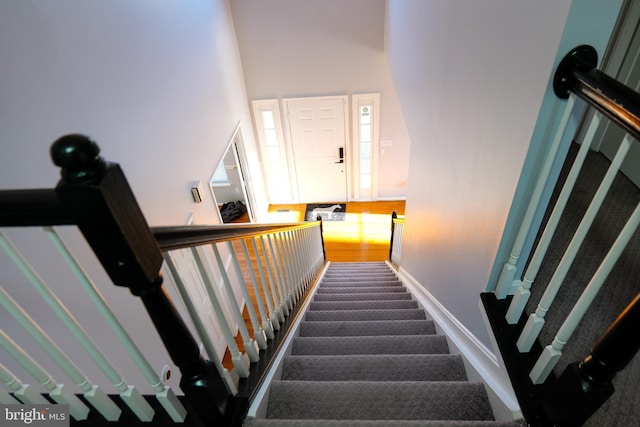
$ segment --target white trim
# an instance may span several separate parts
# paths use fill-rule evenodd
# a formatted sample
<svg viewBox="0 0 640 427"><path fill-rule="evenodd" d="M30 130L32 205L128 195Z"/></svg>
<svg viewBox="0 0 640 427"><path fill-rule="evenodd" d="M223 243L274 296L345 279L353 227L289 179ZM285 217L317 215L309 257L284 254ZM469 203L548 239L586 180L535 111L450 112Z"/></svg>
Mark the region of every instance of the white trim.
<svg viewBox="0 0 640 427"><path fill-rule="evenodd" d="M290 203L295 202L295 175L287 142L284 131L283 119L279 99L268 99L266 100L255 100L251 101L255 124L255 128L261 161L263 180L266 184L266 188L270 203ZM272 111L280 159L280 165L276 166L272 165L269 155L269 149L267 145L263 120L261 113L264 111ZM288 197L281 197L282 192L274 191L274 186L270 177L274 176L272 172L274 168L278 168L283 174L283 181L282 185L288 185Z"/></svg>
<svg viewBox="0 0 640 427"><path fill-rule="evenodd" d="M473 367L482 378L485 383L495 394L501 402L511 413L513 419L523 418L516 396L506 373L500 366L501 360L481 342L450 312L431 294L412 277L407 271L400 267L398 271L399 278L410 291L419 304L427 311L434 321Z"/></svg>
<svg viewBox="0 0 640 427"><path fill-rule="evenodd" d="M370 94L360 94L352 95L352 142L351 140L352 154L349 160L351 167L351 192L355 201L374 200L378 200L378 176L379 154L379 130L380 122L379 118L380 112L380 94L376 93ZM371 105L373 112L371 119L372 132L371 141L371 184L370 197L363 197L360 193L360 151L359 147L360 137L360 132L359 109L360 105Z"/></svg>

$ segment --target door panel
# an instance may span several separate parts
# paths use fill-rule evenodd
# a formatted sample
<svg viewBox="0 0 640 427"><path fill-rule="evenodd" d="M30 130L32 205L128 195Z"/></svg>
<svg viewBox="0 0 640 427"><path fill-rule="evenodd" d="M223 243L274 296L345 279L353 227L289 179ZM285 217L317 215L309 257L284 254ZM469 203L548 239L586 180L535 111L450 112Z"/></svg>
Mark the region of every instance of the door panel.
<svg viewBox="0 0 640 427"><path fill-rule="evenodd" d="M340 151L346 152L346 97L328 97L326 98L284 99L284 103L288 118L287 123L291 141L299 201L303 203L310 202L338 202L347 201L347 173L345 160L340 158Z"/></svg>

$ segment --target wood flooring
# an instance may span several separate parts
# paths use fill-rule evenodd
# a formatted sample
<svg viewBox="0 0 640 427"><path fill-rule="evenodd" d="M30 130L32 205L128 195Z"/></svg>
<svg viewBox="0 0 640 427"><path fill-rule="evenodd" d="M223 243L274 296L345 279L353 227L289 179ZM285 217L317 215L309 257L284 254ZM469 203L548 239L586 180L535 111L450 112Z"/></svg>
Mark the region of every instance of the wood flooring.
<svg viewBox="0 0 640 427"><path fill-rule="evenodd" d="M394 210L399 215L405 215L405 200L397 201L361 202L352 202L346 203L346 221L323 221L323 235L327 260L337 262L360 261L382 261L388 259L391 224L391 215ZM290 204L286 205L270 205L269 213L276 220L304 221L306 204Z"/></svg>

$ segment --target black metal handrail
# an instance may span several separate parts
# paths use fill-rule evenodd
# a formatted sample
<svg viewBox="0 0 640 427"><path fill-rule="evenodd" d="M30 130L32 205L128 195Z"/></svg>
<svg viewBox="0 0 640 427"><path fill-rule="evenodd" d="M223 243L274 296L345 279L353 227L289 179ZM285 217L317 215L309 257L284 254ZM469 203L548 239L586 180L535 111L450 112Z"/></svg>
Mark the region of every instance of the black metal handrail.
<svg viewBox="0 0 640 427"><path fill-rule="evenodd" d="M559 65L554 76L553 85L555 94L562 99L568 99L570 92L576 95L595 108L623 128L638 140L640 140L640 94L596 68L598 59L596 50L592 47L587 45L582 45L571 50L564 58Z"/></svg>

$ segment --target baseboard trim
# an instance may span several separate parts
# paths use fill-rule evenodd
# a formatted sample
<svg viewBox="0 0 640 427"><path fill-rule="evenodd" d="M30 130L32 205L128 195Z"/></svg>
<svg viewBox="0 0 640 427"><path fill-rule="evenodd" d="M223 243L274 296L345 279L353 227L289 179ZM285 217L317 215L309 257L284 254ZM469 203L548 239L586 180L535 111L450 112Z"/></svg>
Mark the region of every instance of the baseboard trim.
<svg viewBox="0 0 640 427"><path fill-rule="evenodd" d="M400 266L397 270L400 279L411 292L416 300L429 314L444 333L460 351L486 384L509 412L514 419L522 419L522 413L516 397L506 372L500 366L499 360L494 353L490 350L472 333L428 291L410 274Z"/></svg>

